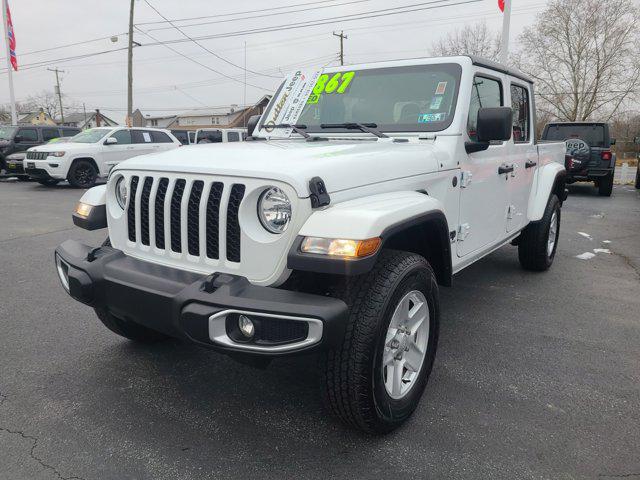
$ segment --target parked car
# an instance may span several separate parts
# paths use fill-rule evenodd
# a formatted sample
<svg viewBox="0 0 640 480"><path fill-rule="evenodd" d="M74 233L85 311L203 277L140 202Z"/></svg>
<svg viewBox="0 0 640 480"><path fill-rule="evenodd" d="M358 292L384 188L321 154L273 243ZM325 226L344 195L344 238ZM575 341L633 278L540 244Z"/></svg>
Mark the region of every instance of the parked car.
<svg viewBox="0 0 640 480"><path fill-rule="evenodd" d="M247 129L210 129L197 129L195 136L195 143L199 144L204 143L220 143L244 141L247 136Z"/></svg>
<svg viewBox="0 0 640 480"><path fill-rule="evenodd" d="M592 122L558 122L545 125L541 140L566 141L567 149L567 184L582 181L593 181L601 196L610 196L612 192L616 159L614 154L611 150L611 146L615 144L615 140L609 136L609 127L608 123Z"/></svg>
<svg viewBox="0 0 640 480"><path fill-rule="evenodd" d="M110 170L109 163L119 162L140 155L173 149L182 145L168 130L145 128L103 127L86 130L73 137L66 143L59 143L32 148L27 151L25 171L29 176L44 185L51 186L65 179L73 186L79 188L88 188L94 185L98 178L107 176Z"/></svg>
<svg viewBox="0 0 640 480"><path fill-rule="evenodd" d="M640 158L639 161L637 163L636 173L635 182L635 187L636 189L640 189Z"/></svg>
<svg viewBox="0 0 640 480"><path fill-rule="evenodd" d="M285 80L261 117L249 121L250 141L215 147L215 161L211 161L212 148L179 149L129 160L114 167L107 184L86 191L72 216L75 224L90 230L108 227L106 242L98 248L70 239L56 248L55 263L62 286L75 299L94 308L99 319L112 331L133 341L150 342L173 336L253 364L266 364L271 358L317 351L322 357L323 381L332 410L347 423L368 432L387 433L408 419L422 396L435 358L440 318L438 286L451 286L453 275L504 245L517 244L520 263L525 270L544 271L551 267L558 244L562 203L566 198L563 142L537 144L533 135L535 120L533 81L507 66L480 59L462 56L331 67L318 72L297 72ZM513 307L517 310L517 292L513 292Z"/></svg>
<svg viewBox="0 0 640 480"><path fill-rule="evenodd" d="M194 142L191 140L195 138L195 131L179 130L174 129L170 131L181 143L183 145L188 145Z"/></svg>
<svg viewBox="0 0 640 480"><path fill-rule="evenodd" d="M6 157L14 153L23 152L32 147L46 143L50 140L56 138L63 136L74 136L82 130L76 128L68 127L24 125L26 126L0 126L0 170L4 170L9 174L20 174L24 173L22 165L15 156L11 164L6 164Z"/></svg>
<svg viewBox="0 0 640 480"><path fill-rule="evenodd" d="M48 144L57 143L62 143L67 142L72 138L74 137L70 136L66 136L64 137L60 137L52 139L47 142Z"/></svg>

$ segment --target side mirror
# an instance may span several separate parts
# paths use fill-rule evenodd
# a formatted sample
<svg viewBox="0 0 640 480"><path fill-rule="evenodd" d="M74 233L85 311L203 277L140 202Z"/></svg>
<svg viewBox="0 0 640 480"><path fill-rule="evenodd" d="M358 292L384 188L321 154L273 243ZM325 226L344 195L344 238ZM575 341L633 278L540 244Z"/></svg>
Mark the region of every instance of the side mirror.
<svg viewBox="0 0 640 480"><path fill-rule="evenodd" d="M118 143L118 142L117 138L113 137L109 137L104 141L104 145L113 145Z"/></svg>
<svg viewBox="0 0 640 480"><path fill-rule="evenodd" d="M616 144L616 140L615 138L611 138L610 141L610 145L612 146Z"/></svg>
<svg viewBox="0 0 640 480"><path fill-rule="evenodd" d="M248 119L247 124L247 132L249 137L251 137L259 121L261 116L259 115L253 115Z"/></svg>
<svg viewBox="0 0 640 480"><path fill-rule="evenodd" d="M489 149L490 141L506 141L511 138L513 125L513 112L511 108L507 107L494 107L490 108L480 108L477 115L477 142L465 142L465 148L468 154Z"/></svg>

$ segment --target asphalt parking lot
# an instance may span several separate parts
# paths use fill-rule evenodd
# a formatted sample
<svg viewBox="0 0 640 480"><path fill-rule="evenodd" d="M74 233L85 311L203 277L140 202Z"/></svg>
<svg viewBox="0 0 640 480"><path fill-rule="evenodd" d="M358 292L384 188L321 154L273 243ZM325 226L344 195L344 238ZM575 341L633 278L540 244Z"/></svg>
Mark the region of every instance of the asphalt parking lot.
<svg viewBox="0 0 640 480"><path fill-rule="evenodd" d="M640 194L630 187L615 186L613 198L601 198L589 185L574 186L563 210L559 249L553 269L540 275L520 270L515 247L505 247L455 276L453 288L441 288L443 315L438 353L429 385L417 412L406 426L386 437L368 437L351 430L329 416L321 404L314 357L274 362L265 372L241 365L224 356L176 342L147 347L136 346L110 333L98 322L92 310L73 301L62 291L53 267L53 249L68 237L100 244L106 232L86 232L71 225L71 211L82 192L63 185L53 188L13 181L0 184L0 479L81 479L374 478L494 478L525 479L640 478ZM588 260L575 257L588 252L596 255Z"/></svg>

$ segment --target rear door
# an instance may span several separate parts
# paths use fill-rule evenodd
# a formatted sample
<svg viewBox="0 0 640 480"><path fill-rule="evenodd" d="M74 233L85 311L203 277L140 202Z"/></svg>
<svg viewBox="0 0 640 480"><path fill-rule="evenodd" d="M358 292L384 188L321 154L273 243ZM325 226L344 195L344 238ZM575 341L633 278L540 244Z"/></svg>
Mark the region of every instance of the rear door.
<svg viewBox="0 0 640 480"><path fill-rule="evenodd" d="M22 127L18 129L14 138L15 146L15 151L19 152L24 151L34 146L40 145L42 142L38 135L38 131L36 128Z"/></svg>
<svg viewBox="0 0 640 480"><path fill-rule="evenodd" d="M468 154L461 165L460 224L457 236L457 255L462 257L482 249L498 241L506 236L507 182L505 174L499 174L498 169L508 162L509 142L493 142L487 150ZM479 109L485 107L497 107L505 105L505 77L488 72L476 74L473 82L467 130L468 140L477 141L477 114Z"/></svg>
<svg viewBox="0 0 640 480"><path fill-rule="evenodd" d="M506 231L510 232L525 228L527 220L528 203L533 180L538 161L538 154L533 133L533 122L531 96L531 86L525 82L519 82L514 79L510 85L510 102L513 112L513 130L512 139L508 142L509 156L509 163L514 166L514 171L506 177L506 182L509 202L507 212Z"/></svg>
<svg viewBox="0 0 640 480"><path fill-rule="evenodd" d="M53 139L58 138L60 137L59 130L58 128L43 128L42 131L42 138L44 143L46 143Z"/></svg>
<svg viewBox="0 0 640 480"><path fill-rule="evenodd" d="M131 156L136 156L151 153L158 149L158 145L153 143L152 132L148 130L132 130L131 133L133 147Z"/></svg>
<svg viewBox="0 0 640 480"><path fill-rule="evenodd" d="M167 133L160 131L151 131L151 135L154 146L157 150L164 151L172 149L178 146Z"/></svg>

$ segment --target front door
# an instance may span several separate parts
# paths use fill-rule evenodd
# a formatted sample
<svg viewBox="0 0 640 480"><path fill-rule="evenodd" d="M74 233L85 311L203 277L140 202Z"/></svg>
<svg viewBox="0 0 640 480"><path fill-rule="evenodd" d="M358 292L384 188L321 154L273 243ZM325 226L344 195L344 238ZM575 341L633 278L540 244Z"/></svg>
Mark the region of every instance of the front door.
<svg viewBox="0 0 640 480"><path fill-rule="evenodd" d="M496 242L505 236L505 223L508 200L506 183L508 174L500 174L499 170L508 160L508 142L493 142L487 150L468 154L461 165L460 198L460 222L457 234L457 253L460 258ZM480 108L504 106L503 81L499 78L490 76L476 75L473 83L467 133L470 141L477 141L477 113Z"/></svg>
<svg viewBox="0 0 640 480"><path fill-rule="evenodd" d="M538 154L532 131L532 117L530 85L512 83L510 87L510 95L513 112L513 135L509 145L509 163L514 166L514 171L507 180L509 203L508 207L506 228L507 232L515 232L525 227L528 222L527 217L528 205L534 174L537 168Z"/></svg>
<svg viewBox="0 0 640 480"><path fill-rule="evenodd" d="M120 162L130 158L135 155L134 147L132 143L130 130L122 129L115 132L109 136L117 139L119 143L113 144L105 144L102 148L102 154L103 162L100 162L101 175L107 175L111 167Z"/></svg>

